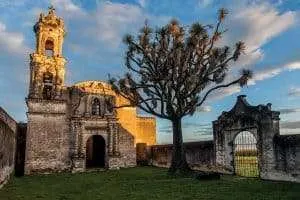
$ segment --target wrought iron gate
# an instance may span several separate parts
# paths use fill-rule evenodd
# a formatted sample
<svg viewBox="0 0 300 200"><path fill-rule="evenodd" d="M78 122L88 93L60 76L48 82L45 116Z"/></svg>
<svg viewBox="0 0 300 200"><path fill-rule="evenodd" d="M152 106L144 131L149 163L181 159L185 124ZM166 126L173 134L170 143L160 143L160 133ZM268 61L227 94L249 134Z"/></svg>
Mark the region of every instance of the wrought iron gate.
<svg viewBox="0 0 300 200"><path fill-rule="evenodd" d="M233 146L234 154L234 164L235 174L240 175L238 176L253 177L258 177L259 175L258 160L257 141L253 134L251 132L247 131L241 131L235 138Z"/></svg>

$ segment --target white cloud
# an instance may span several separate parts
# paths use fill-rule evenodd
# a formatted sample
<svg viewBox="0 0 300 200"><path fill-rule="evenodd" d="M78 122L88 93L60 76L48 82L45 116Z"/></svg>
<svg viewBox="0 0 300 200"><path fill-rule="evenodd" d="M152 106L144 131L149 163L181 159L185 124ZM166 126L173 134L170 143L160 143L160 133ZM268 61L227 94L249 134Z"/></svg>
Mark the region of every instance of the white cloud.
<svg viewBox="0 0 300 200"><path fill-rule="evenodd" d="M296 113L300 112L300 108L282 108L277 111L280 111L280 114L287 114Z"/></svg>
<svg viewBox="0 0 300 200"><path fill-rule="evenodd" d="M147 0L137 0L138 4L142 7L145 8L147 4Z"/></svg>
<svg viewBox="0 0 300 200"><path fill-rule="evenodd" d="M63 10L67 12L81 12L81 9L77 6L70 0L51 0L51 2L54 6Z"/></svg>
<svg viewBox="0 0 300 200"><path fill-rule="evenodd" d="M51 0L51 2L55 9L56 9L59 11L61 11L62 17L65 19L85 19L85 18L87 15L87 13L78 6L73 3L72 0Z"/></svg>
<svg viewBox="0 0 300 200"><path fill-rule="evenodd" d="M208 96L207 101L208 102L209 102L222 99L227 96L229 96L233 94L237 93L241 91L241 87L238 85L233 85L233 86L222 89L217 90L213 92L213 93Z"/></svg>
<svg viewBox="0 0 300 200"><path fill-rule="evenodd" d="M159 16L155 16L148 14L143 11L141 7L131 4L125 4L117 3L105 2L100 4L97 10L96 17L95 15L96 21L96 26L88 31L96 36L100 41L106 42L114 48L118 46L121 42L125 34L134 32L138 31L140 27L142 27L145 21L148 20L152 24L159 24L166 23L171 17Z"/></svg>
<svg viewBox="0 0 300 200"><path fill-rule="evenodd" d="M293 135L300 134L300 128L294 128L296 129L292 128L280 128L280 135Z"/></svg>
<svg viewBox="0 0 300 200"><path fill-rule="evenodd" d="M286 67L288 70L292 71L293 70L300 69L300 61L296 61L296 62L289 63Z"/></svg>
<svg viewBox="0 0 300 200"><path fill-rule="evenodd" d="M116 47L120 43L122 39L122 35L129 31L136 25L141 26L146 18L142 11L139 7L134 5L114 3L106 2L99 7L95 18L96 22L96 27L89 31L93 33L93 34L97 33L97 38L102 41L108 41L112 46Z"/></svg>
<svg viewBox="0 0 300 200"><path fill-rule="evenodd" d="M248 85L255 85L257 81L260 81L271 78L278 75L282 72L282 69L280 68L270 68L272 69L267 69L259 71L254 72L253 78L248 82Z"/></svg>
<svg viewBox="0 0 300 200"><path fill-rule="evenodd" d="M0 8L9 7L15 7L24 5L28 0L0 0Z"/></svg>
<svg viewBox="0 0 300 200"><path fill-rule="evenodd" d="M236 71L238 70L238 69L254 67L252 65L260 61L264 58L264 55L262 50L258 48L258 49L255 50L251 52L246 52L245 54L241 54L241 55L238 60L234 63L233 62L232 69Z"/></svg>
<svg viewBox="0 0 300 200"><path fill-rule="evenodd" d="M76 30L69 30L72 31L77 31L80 37L86 37L89 41L94 40L91 42L91 46L97 46L98 49L100 45L98 42L105 43L105 48L112 49L116 49L121 43L123 36L127 33L136 32L144 23L147 18L151 24L153 22L156 24L167 22L171 17L158 16L154 16L149 14L145 12L141 6L136 5L132 4L120 3L113 3L109 1L101 2L97 6L95 12L88 12L82 9L76 5L70 0L52 0L53 5L57 8L59 12L65 20L67 24L68 23L76 26ZM145 1L140 1L140 5L144 5ZM78 41L73 41L76 43Z"/></svg>
<svg viewBox="0 0 300 200"><path fill-rule="evenodd" d="M289 134L300 134L300 121L281 121L280 124L280 134L284 135Z"/></svg>
<svg viewBox="0 0 300 200"><path fill-rule="evenodd" d="M198 3L198 4L201 8L205 8L211 5L214 1L215 0L199 0Z"/></svg>
<svg viewBox="0 0 300 200"><path fill-rule="evenodd" d="M259 2L251 4L247 4L237 7L228 18L226 26L230 30L225 33L221 44L224 45L224 44L228 45L240 40L245 42L246 48L245 54L241 56L239 60L231 66L229 73L230 74L226 79L226 83L237 78L237 74L241 68L246 68L254 70L254 77L249 81L249 85L254 85L258 81L264 80L278 75L282 72L287 70L291 71L292 70L300 69L300 62L293 62L277 67L260 70L255 70L253 69L256 63L260 61L264 58L264 53L262 47L273 38L285 31L294 25L296 21L296 12L292 12L290 11L282 13L275 9L271 4ZM239 86L233 86L233 87L222 89L211 95L210 100L221 99L232 94L239 92L241 90Z"/></svg>
<svg viewBox="0 0 300 200"><path fill-rule="evenodd" d="M294 97L300 97L300 88L294 87L290 88L290 89L288 93L289 96Z"/></svg>
<svg viewBox="0 0 300 200"><path fill-rule="evenodd" d="M293 62L285 64L275 67L262 70L258 71L255 71L253 77L249 80L248 85L254 85L258 82L256 81L261 81L267 79L272 78L276 76L285 71L291 71L300 69L300 61L295 61L297 62ZM241 90L240 86L236 85L230 87L218 90L213 93L208 97L208 101L218 100L230 95L240 92ZM293 88L295 87L291 88L288 94L290 96L300 96L300 88ZM235 76L229 75L227 79L227 82L238 78Z"/></svg>
<svg viewBox="0 0 300 200"><path fill-rule="evenodd" d="M278 35L286 30L294 24L296 17L296 13L289 11L282 14L270 5L268 4L260 4L256 5L250 6L245 9L240 10L237 14L234 15L230 22L236 24L242 30L244 30L244 35L242 35L241 40L245 42L247 47L248 51L252 52L259 48L267 42L272 38Z"/></svg>
<svg viewBox="0 0 300 200"><path fill-rule="evenodd" d="M300 69L300 61L295 61L297 62L292 62L275 67L266 69L265 70L257 71L254 73L254 77L250 80L249 85L253 85L257 82L255 81L259 81L274 77L285 71L292 71Z"/></svg>
<svg viewBox="0 0 300 200"><path fill-rule="evenodd" d="M296 19L296 12L289 11L284 13L281 13L274 8L271 4L263 3L259 3L236 8L228 18L227 26L229 30L224 36L223 43L230 44L239 40L245 42L246 46L246 55L241 57L240 61L235 64L235 66L245 67L243 66L250 66L258 61L263 58L263 53L262 46L272 39L288 29L295 23Z"/></svg>
<svg viewBox="0 0 300 200"><path fill-rule="evenodd" d="M197 108L197 112L211 112L212 109L211 106L202 106Z"/></svg>
<svg viewBox="0 0 300 200"><path fill-rule="evenodd" d="M1 52L12 53L14 53L20 55L25 55L25 53L29 51L29 49L24 43L24 37L22 33L8 31L6 25L0 21L0 48Z"/></svg>

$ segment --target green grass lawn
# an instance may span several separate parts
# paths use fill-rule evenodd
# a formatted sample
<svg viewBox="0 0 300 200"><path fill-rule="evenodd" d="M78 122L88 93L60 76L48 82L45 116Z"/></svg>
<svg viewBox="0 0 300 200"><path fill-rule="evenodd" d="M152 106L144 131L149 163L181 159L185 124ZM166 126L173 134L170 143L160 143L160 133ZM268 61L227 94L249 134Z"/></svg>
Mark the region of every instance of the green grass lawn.
<svg viewBox="0 0 300 200"><path fill-rule="evenodd" d="M192 178L179 178L169 177L166 173L166 169L147 167L124 169L116 171L93 172L78 174L66 174L27 176L19 178L13 178L10 183L0 190L0 200L80 200L107 200L111 199L118 200L124 200L128 199L133 200L159 199L164 200L204 199L211 200L215 199L224 200L230 199L231 200L252 200L256 199L261 200L272 200L283 199L300 200L300 184L281 182L262 181L257 179L251 179L229 176L224 176L219 180L203 181L199 181Z"/></svg>

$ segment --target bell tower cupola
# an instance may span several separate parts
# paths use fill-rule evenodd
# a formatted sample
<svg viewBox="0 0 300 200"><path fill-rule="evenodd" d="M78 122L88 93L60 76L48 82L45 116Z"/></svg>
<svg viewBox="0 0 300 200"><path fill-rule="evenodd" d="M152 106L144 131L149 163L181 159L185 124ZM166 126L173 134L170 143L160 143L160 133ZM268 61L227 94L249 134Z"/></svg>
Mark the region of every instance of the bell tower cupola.
<svg viewBox="0 0 300 200"><path fill-rule="evenodd" d="M30 54L30 79L29 94L29 98L46 99L46 100L57 99L62 99L62 91L64 84L65 69L65 65L66 61L62 54L63 41L65 34L64 21L60 18L56 16L54 7L50 5L49 10L47 16L41 13L38 21L34 26L34 31L36 38L36 48L34 53Z"/></svg>

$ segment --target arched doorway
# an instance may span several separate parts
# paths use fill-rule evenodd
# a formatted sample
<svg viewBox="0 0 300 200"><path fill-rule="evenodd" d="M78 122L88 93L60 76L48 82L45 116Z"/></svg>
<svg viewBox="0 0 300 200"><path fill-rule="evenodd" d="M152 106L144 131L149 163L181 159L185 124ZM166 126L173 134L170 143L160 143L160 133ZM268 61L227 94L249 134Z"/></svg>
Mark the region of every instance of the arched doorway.
<svg viewBox="0 0 300 200"><path fill-rule="evenodd" d="M251 132L247 131L242 131L235 136L233 149L234 151L234 166L235 174L240 175L238 176L253 177L259 177L258 156L257 145L257 141L255 137Z"/></svg>
<svg viewBox="0 0 300 200"><path fill-rule="evenodd" d="M87 140L86 147L86 167L89 168L105 167L105 141L103 137L99 135L93 135Z"/></svg>

